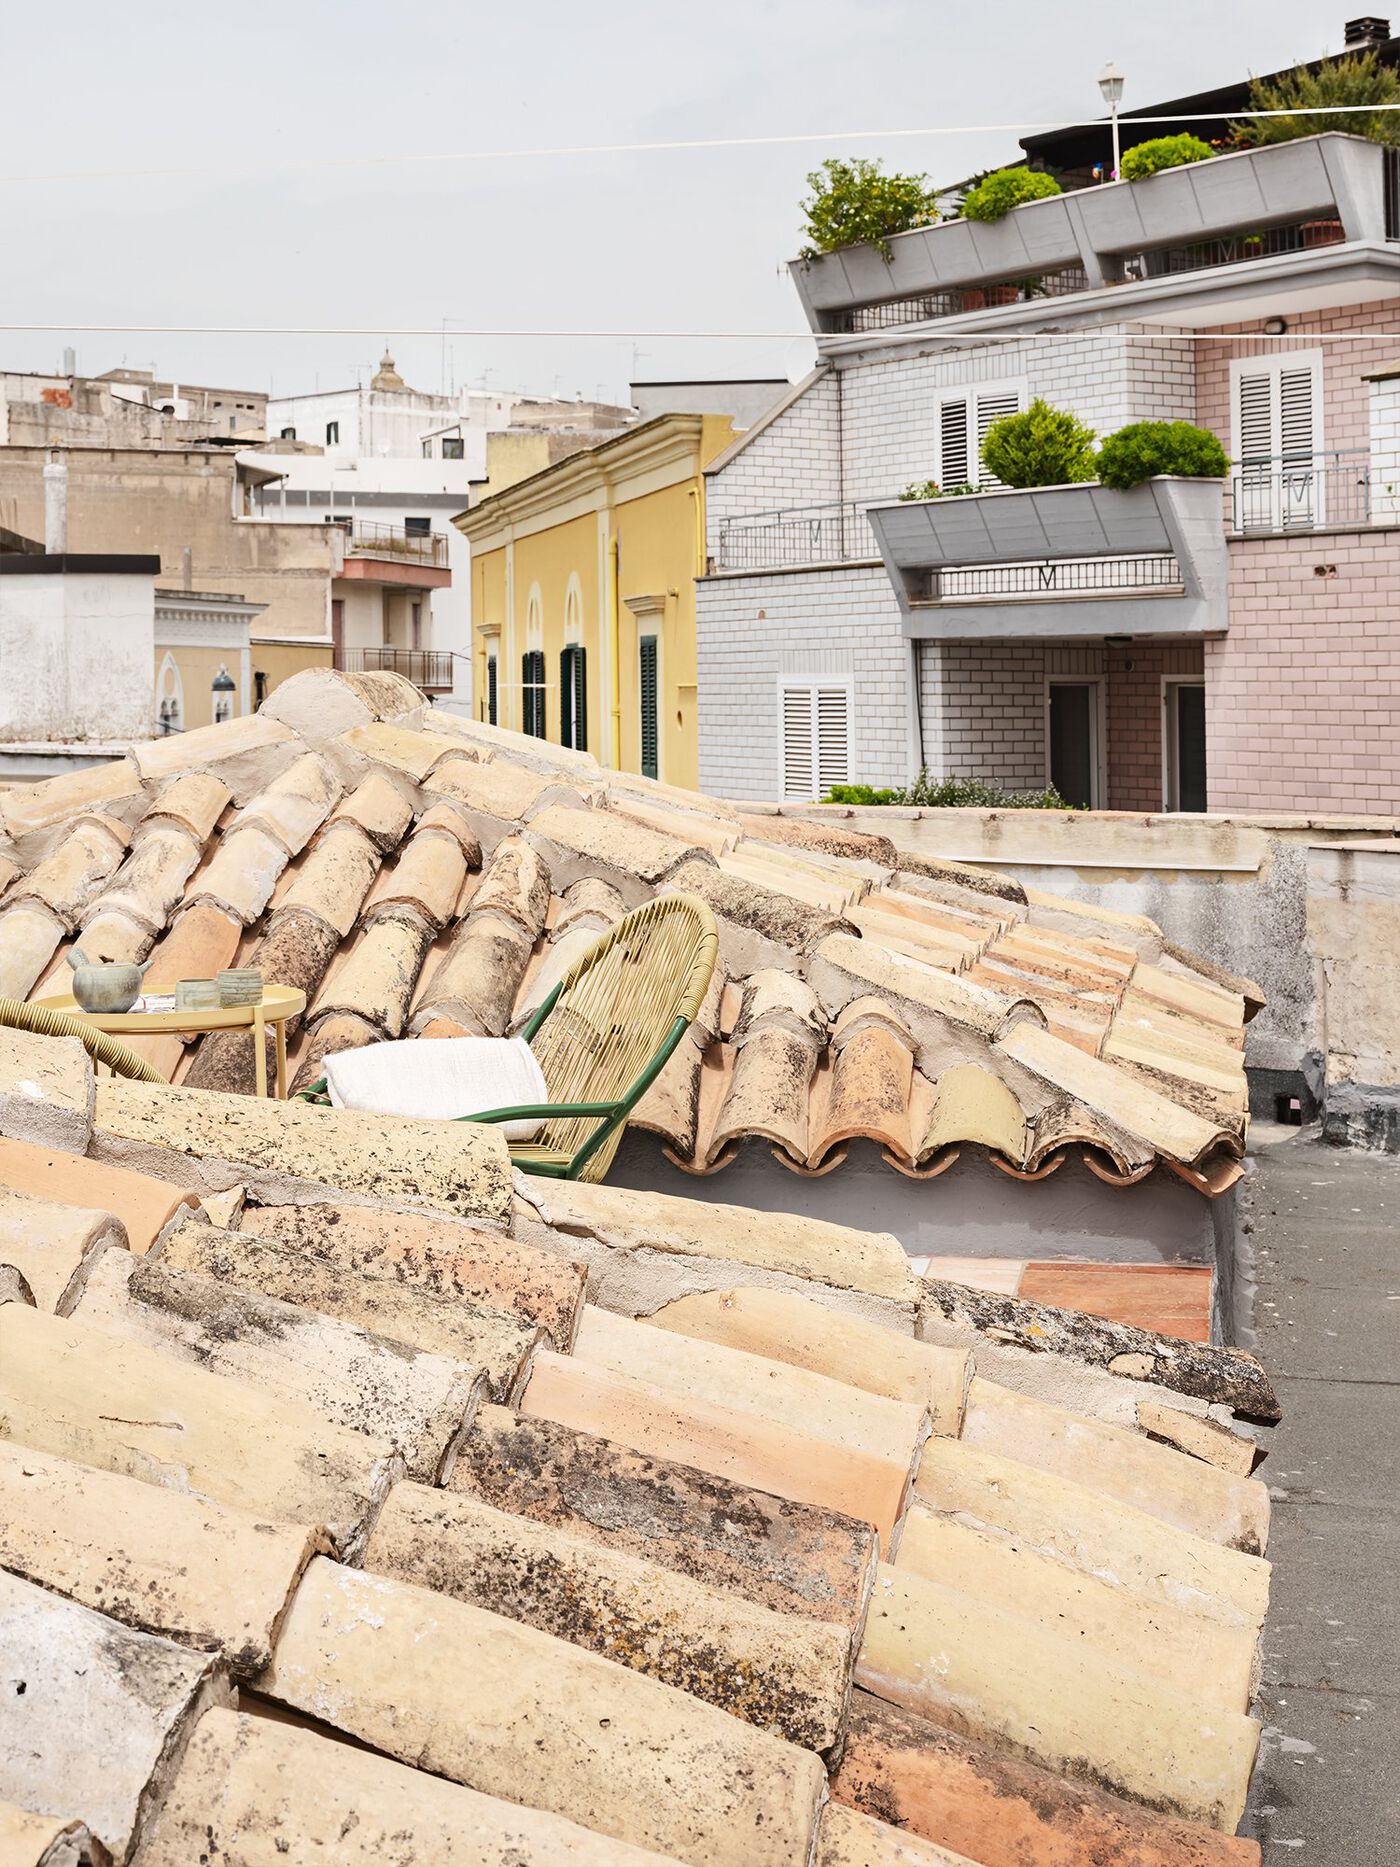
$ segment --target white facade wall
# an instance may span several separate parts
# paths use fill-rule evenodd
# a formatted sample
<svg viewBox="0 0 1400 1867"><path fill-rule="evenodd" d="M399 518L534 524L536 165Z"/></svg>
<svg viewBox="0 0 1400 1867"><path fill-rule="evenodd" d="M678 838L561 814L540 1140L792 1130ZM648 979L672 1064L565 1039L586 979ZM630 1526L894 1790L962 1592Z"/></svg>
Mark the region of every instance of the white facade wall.
<svg viewBox="0 0 1400 1867"><path fill-rule="evenodd" d="M903 784L910 775L910 746L906 694L912 650L902 634L898 605L882 566L870 565L778 576L711 577L697 583L699 770L702 791L738 800L767 801L781 797L779 698L782 678L827 677L851 682L851 780L882 785Z"/></svg>
<svg viewBox="0 0 1400 1867"><path fill-rule="evenodd" d="M154 573L73 572L0 575L0 740L8 742L94 741L107 743L149 738L153 732Z"/></svg>
<svg viewBox="0 0 1400 1867"><path fill-rule="evenodd" d="M777 679L839 673L825 658L839 656L852 677L851 778L876 785L903 785L921 758L935 774L977 775L1018 789L1045 784L1044 691L1048 651L962 644L925 648L918 663L919 722L911 718L910 646L902 635L898 605L883 568L853 565L823 570L764 572L705 580L697 589L700 773L702 788L737 799L770 800L781 796ZM796 507L893 498L911 481L936 477L938 406L949 390L1010 380L1076 414L1103 437L1132 420L1195 420L1195 361L1190 338L1100 329L973 346L875 350L818 371L794 400L707 478L709 551L716 558L721 520Z"/></svg>

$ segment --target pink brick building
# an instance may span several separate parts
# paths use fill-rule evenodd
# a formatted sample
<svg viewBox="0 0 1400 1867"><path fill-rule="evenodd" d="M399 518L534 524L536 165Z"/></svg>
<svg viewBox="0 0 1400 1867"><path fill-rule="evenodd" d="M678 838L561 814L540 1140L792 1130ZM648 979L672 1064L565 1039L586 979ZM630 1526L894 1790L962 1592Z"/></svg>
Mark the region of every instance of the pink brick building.
<svg viewBox="0 0 1400 1867"><path fill-rule="evenodd" d="M817 371L710 469L710 570L698 599L701 783L746 798L817 796L833 781L903 784L921 767L1032 790L1054 781L1070 800L1108 809L1394 813L1400 809L1400 174L1394 151L1334 133L1037 202L988 227L951 223L895 237L890 266L860 249L793 268L820 350ZM1218 433L1233 464L1226 482L1154 482L1129 494L1077 487L1010 493L988 475L979 448L989 422L1038 396L1074 411L1102 437L1135 420L1195 420ZM926 480L978 488L964 497L901 503L904 487Z"/></svg>

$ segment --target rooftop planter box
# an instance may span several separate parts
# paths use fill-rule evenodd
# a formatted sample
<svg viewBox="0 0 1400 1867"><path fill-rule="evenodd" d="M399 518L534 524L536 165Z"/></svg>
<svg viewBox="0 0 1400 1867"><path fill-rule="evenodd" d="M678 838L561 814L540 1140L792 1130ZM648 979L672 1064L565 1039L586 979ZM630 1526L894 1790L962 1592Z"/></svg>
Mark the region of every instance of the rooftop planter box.
<svg viewBox="0 0 1400 1867"><path fill-rule="evenodd" d="M1083 267L1090 290L1121 274L1120 256L1146 249L1187 245L1209 238L1316 219L1340 221L1346 241L1386 239L1382 146L1356 136L1330 132L1320 136L1233 153L1130 182L1111 183L1025 204L993 223L951 221L894 235L888 264L868 245L791 263L791 273L812 325L817 331L835 327L840 316L859 307L1000 280L1030 278L1076 264Z"/></svg>
<svg viewBox="0 0 1400 1867"><path fill-rule="evenodd" d="M941 499L873 505L867 514L911 636L951 639L1148 634L1193 635L1225 631L1227 563L1223 513L1224 481L1160 476L1126 492L1092 483L1033 489L1002 489ZM947 594L948 574L986 568L1004 573L984 594ZM1054 566L1088 567L1059 579ZM1027 567L1015 590L1014 567ZM1097 575L1097 560L1116 560Z"/></svg>
<svg viewBox="0 0 1400 1867"><path fill-rule="evenodd" d="M1316 137L1240 151L1170 170L1133 182L1120 182L1082 191L1078 197L1085 231L1097 254L1108 255L1190 243L1252 227L1304 222L1311 218L1340 218L1347 240L1384 239L1383 146L1353 135L1331 132Z"/></svg>

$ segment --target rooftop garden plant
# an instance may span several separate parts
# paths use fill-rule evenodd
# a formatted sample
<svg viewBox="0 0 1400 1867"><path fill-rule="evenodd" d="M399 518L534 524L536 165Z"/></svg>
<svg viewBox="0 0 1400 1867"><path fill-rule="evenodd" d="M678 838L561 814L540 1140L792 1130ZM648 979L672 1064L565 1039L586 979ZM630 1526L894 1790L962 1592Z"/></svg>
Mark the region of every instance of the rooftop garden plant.
<svg viewBox="0 0 1400 1867"><path fill-rule="evenodd" d="M937 195L925 175L885 174L880 161L831 159L806 177L811 194L802 202L805 241L800 257L810 258L860 244L870 244L889 262L891 236L938 221Z"/></svg>
<svg viewBox="0 0 1400 1867"><path fill-rule="evenodd" d="M1126 426L1107 438L1099 452L1096 463L1098 479L1106 486L1118 490L1128 490L1159 474L1201 478L1223 478L1229 471L1229 459L1217 435L1206 429L1187 422L1172 422L1140 422Z"/></svg>
<svg viewBox="0 0 1400 1867"><path fill-rule="evenodd" d="M1122 179L1130 181L1137 180L1165 170L1209 159L1217 153L1208 143L1191 134L1180 134L1147 140L1128 149L1123 153L1119 172Z"/></svg>
<svg viewBox="0 0 1400 1867"><path fill-rule="evenodd" d="M978 491L975 485L968 483L942 488L937 482L930 479L926 481L911 483L898 495L900 502L910 502L960 496Z"/></svg>
<svg viewBox="0 0 1400 1867"><path fill-rule="evenodd" d="M1038 809L1067 811L1073 807L1051 786L1042 791L1016 791L979 779L957 777L933 778L924 767L912 786L882 789L865 784L833 785L822 802L857 806L897 806L933 808Z"/></svg>
<svg viewBox="0 0 1400 1867"><path fill-rule="evenodd" d="M1300 67L1272 78L1254 79L1250 85L1249 108L1259 111L1300 111L1296 116L1253 117L1229 126L1236 141L1245 146L1272 144L1339 130L1383 143L1400 142L1400 112L1379 110L1375 106L1400 104L1400 74L1381 62L1374 48L1332 60L1323 60L1315 71ZM1323 109L1338 109L1338 115L1310 114Z"/></svg>
<svg viewBox="0 0 1400 1867"><path fill-rule="evenodd" d="M992 172L969 191L962 201L961 214L964 219L984 222L999 221L1014 208L1028 202L1061 194L1061 185L1049 174L1023 167L1012 167Z"/></svg>
<svg viewBox="0 0 1400 1867"><path fill-rule="evenodd" d="M1092 480L1095 476L1094 432L1069 411L1054 408L1038 396L1026 410L991 423L982 448L982 459L989 472L1006 487L1035 488Z"/></svg>

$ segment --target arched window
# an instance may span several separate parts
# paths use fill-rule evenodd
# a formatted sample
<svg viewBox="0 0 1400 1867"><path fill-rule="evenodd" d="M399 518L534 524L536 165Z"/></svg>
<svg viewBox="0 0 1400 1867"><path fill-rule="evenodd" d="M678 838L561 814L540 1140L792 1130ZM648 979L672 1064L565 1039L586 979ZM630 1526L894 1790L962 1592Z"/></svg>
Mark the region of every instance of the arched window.
<svg viewBox="0 0 1400 1867"><path fill-rule="evenodd" d="M582 588L577 572L569 577L565 598L564 645L560 662L560 737L562 745L579 750L587 750L586 652L583 642L583 607Z"/></svg>
<svg viewBox="0 0 1400 1867"><path fill-rule="evenodd" d="M162 735L184 731L183 690L181 675L172 655L167 652L162 661L156 682L157 730Z"/></svg>

